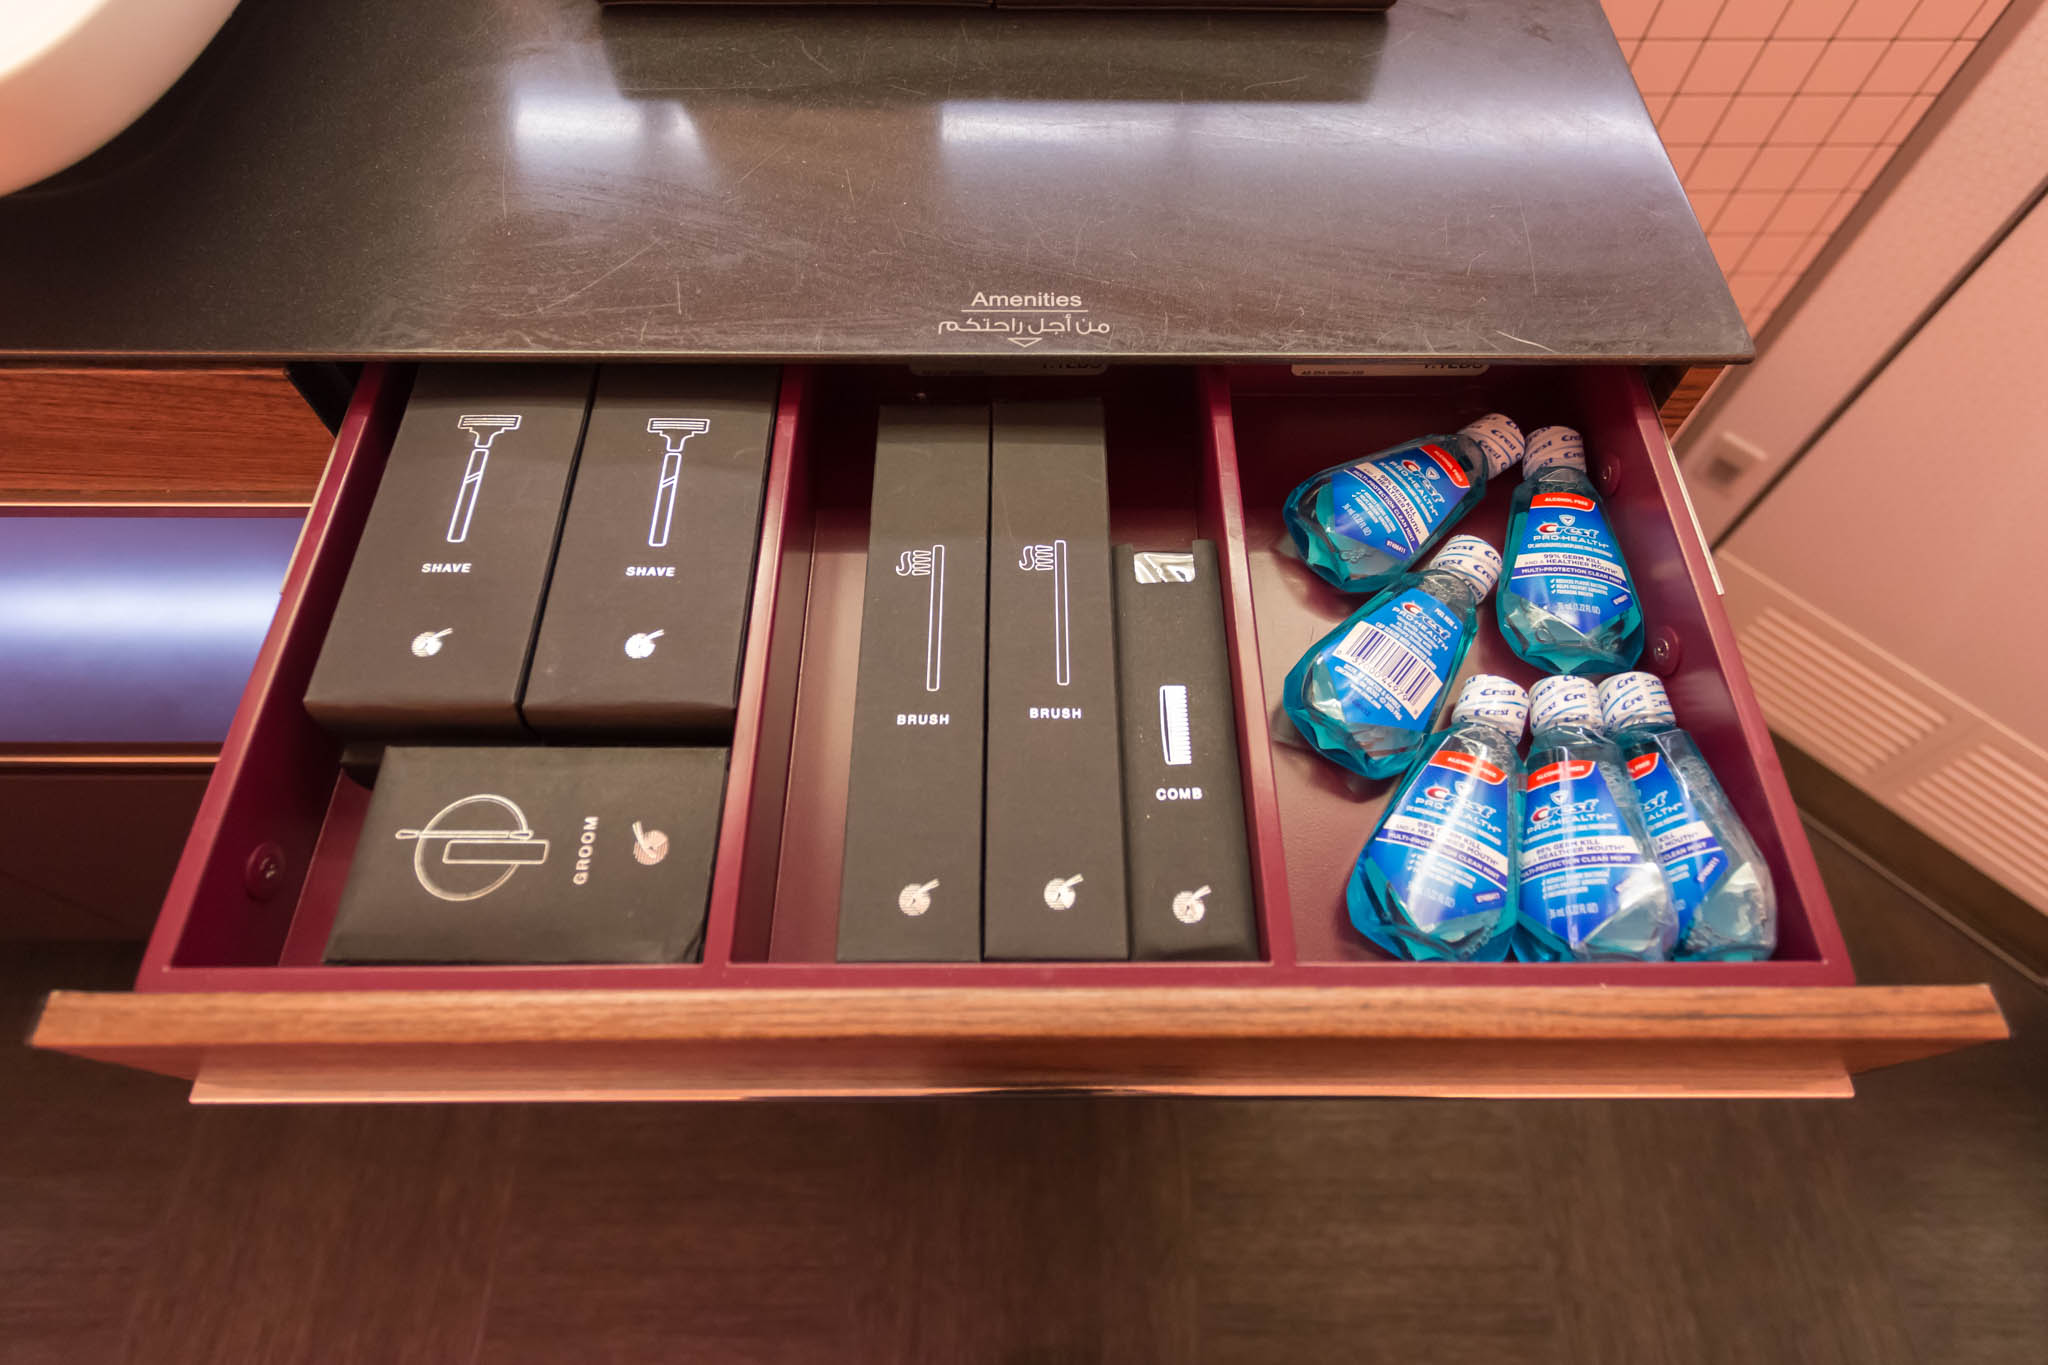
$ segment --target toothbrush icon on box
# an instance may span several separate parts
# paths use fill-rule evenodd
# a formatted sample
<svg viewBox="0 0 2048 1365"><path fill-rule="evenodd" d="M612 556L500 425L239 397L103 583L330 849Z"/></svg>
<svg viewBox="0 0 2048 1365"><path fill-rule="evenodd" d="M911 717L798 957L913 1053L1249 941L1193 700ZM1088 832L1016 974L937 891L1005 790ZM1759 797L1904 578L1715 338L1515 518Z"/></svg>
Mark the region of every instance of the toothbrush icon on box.
<svg viewBox="0 0 2048 1365"><path fill-rule="evenodd" d="M457 426L471 436L473 443L454 505L446 537L447 543L458 544L465 541L480 492L492 444L497 435L520 428L522 417L517 414L464 414L458 418Z"/></svg>
<svg viewBox="0 0 2048 1365"><path fill-rule="evenodd" d="M1036 544L1023 547L1018 568L1028 572L1050 571L1053 576L1054 615L1054 671L1056 684L1063 687L1070 685L1070 627L1067 544L1063 538L1048 544Z"/></svg>
<svg viewBox="0 0 2048 1365"><path fill-rule="evenodd" d="M925 689L929 692L941 691L941 662L943 627L945 550L943 544L935 544L927 549L906 550L901 553L895 571L898 576L913 577L927 577L930 581L928 604L927 646Z"/></svg>
<svg viewBox="0 0 2048 1365"><path fill-rule="evenodd" d="M656 492L647 544L651 548L662 548L668 545L684 448L690 438L708 431L711 422L700 418L649 418L647 431L662 438L665 450Z"/></svg>

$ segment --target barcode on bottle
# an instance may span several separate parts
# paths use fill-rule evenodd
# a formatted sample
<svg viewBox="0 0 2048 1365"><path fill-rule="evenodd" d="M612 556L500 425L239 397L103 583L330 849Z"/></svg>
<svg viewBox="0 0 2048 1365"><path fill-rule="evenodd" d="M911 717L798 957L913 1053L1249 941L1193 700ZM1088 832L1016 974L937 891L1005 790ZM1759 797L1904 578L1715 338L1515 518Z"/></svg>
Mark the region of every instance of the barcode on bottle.
<svg viewBox="0 0 2048 1365"><path fill-rule="evenodd" d="M1412 717L1419 718L1437 694L1441 683L1429 660L1380 627L1361 621L1334 650L1335 655L1391 694Z"/></svg>

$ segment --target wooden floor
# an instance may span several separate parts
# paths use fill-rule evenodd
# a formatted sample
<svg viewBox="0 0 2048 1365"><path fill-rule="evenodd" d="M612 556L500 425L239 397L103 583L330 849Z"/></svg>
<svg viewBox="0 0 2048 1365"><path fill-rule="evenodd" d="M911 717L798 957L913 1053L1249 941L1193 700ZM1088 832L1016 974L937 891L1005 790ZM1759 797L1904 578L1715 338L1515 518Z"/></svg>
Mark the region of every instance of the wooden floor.
<svg viewBox="0 0 2048 1365"><path fill-rule="evenodd" d="M2048 999L1819 832L1814 841L1865 981L1993 981L2015 1031L2013 1042L1863 1077L1855 1102L1247 1102L1054 1100L679 1106L192 1110L179 1083L19 1049L0 1049L0 1362L306 1362L1146 1362L1820 1362L1947 1365L2048 1359ZM45 988L125 985L131 949L24 948L0 972L0 1014L19 1037Z"/></svg>

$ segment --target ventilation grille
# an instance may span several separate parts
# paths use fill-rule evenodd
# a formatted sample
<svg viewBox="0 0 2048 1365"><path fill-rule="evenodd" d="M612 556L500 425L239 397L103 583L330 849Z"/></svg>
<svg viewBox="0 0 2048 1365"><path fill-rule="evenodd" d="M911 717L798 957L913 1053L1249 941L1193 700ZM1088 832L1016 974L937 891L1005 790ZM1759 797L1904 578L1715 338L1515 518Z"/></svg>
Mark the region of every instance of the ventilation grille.
<svg viewBox="0 0 2048 1365"><path fill-rule="evenodd" d="M1948 717L1776 608L1767 607L1737 629L1745 663L1769 724L1818 758L1850 776L1863 776L1939 730Z"/></svg>
<svg viewBox="0 0 2048 1365"><path fill-rule="evenodd" d="M1926 830L1956 847L1980 867L2038 906L2048 909L2048 779L1994 746L1980 745L1905 787L1896 798L1898 808Z"/></svg>

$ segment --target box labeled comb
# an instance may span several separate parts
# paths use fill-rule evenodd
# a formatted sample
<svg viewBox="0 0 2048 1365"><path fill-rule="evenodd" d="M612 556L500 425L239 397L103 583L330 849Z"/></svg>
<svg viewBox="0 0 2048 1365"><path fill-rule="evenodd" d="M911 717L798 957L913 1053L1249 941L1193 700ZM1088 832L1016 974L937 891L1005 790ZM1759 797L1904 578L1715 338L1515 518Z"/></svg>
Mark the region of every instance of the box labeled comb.
<svg viewBox="0 0 2048 1365"><path fill-rule="evenodd" d="M1195 541L1190 551L1165 553L1115 548L1115 583L1132 955L1136 959L1254 959L1259 951L1239 763L1236 720L1215 549L1210 541Z"/></svg>

